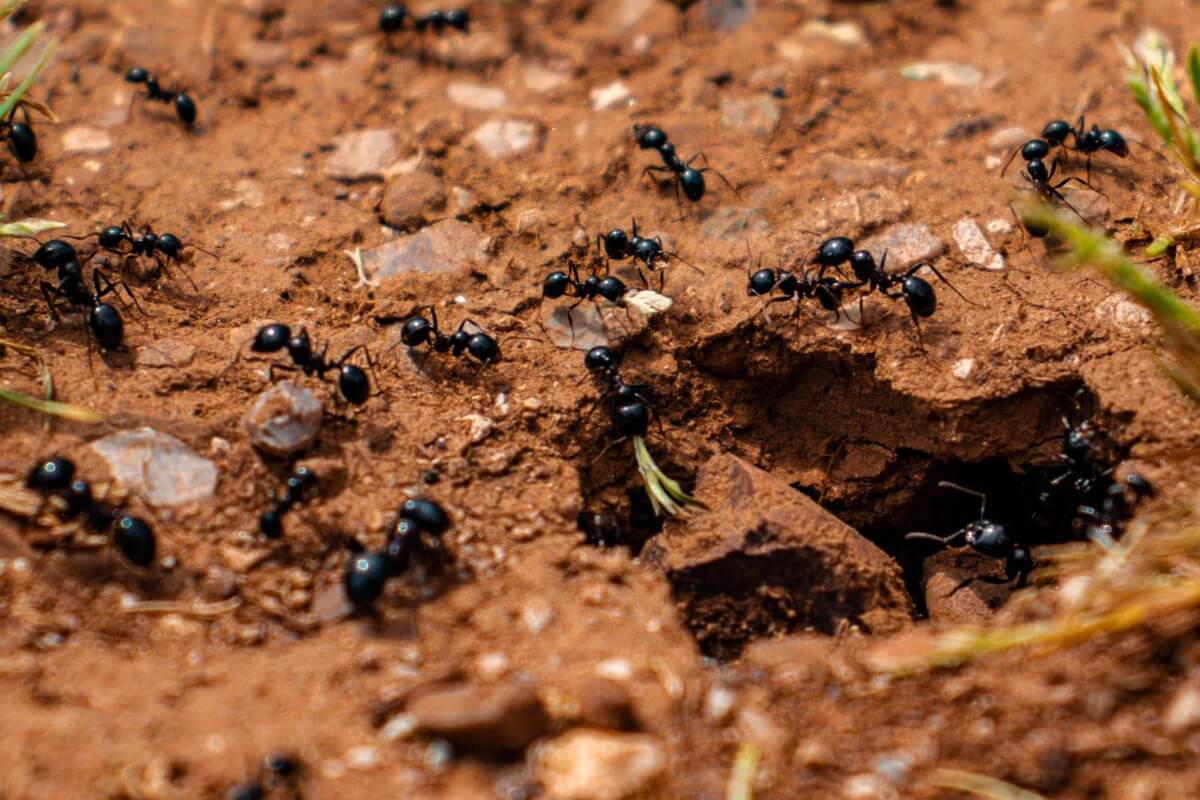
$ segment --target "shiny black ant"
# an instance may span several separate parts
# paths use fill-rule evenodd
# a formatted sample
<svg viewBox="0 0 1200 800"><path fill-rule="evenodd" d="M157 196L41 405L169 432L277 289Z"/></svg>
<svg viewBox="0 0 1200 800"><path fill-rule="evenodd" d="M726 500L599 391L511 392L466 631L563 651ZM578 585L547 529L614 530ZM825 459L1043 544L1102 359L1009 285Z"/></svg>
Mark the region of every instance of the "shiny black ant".
<svg viewBox="0 0 1200 800"><path fill-rule="evenodd" d="M427 319L419 313L410 317L404 322L401 333L401 341L408 347L414 349L423 345L429 346L433 352L442 353L448 352L455 356L461 356L466 353L473 357L482 365L487 365L500 359L500 347L495 339L483 331L482 327L470 319L464 319L453 333L448 335L440 332L436 312L433 306L425 306L418 311L429 311L430 318ZM468 323L477 329L475 333L469 333L464 329Z"/></svg>
<svg viewBox="0 0 1200 800"><path fill-rule="evenodd" d="M643 383L626 383L618 372L623 358L623 351L614 351L606 346L598 346L589 350L584 357L584 367L606 387L599 401L609 400L609 417L619 437L610 446L633 436L645 436L653 413L650 387Z"/></svg>
<svg viewBox="0 0 1200 800"><path fill-rule="evenodd" d="M118 286L123 287L137 306L137 300L122 282L115 283L101 274L98 269L93 269L94 292L88 289L77 261L63 263L59 268L60 279L56 286L41 280L40 287L53 319L59 321L60 317L53 299L56 295L65 300L69 305L85 314L89 331L101 349L108 351L119 349L123 341L124 324L118 310L109 303L101 302L106 295L115 294Z"/></svg>
<svg viewBox="0 0 1200 800"><path fill-rule="evenodd" d="M635 124L632 129L633 137L639 148L645 150L652 149L658 151L663 163L662 167L648 166L643 169L642 176L665 173L671 176L681 220L684 216L680 192L691 202L698 202L703 198L706 192L704 173L713 172L738 196L737 190L723 174L710 166L704 153L700 151L685 163L678 157L674 144L669 142L667 133L659 127L653 125ZM699 158L703 164L703 168L696 168L691 165Z"/></svg>
<svg viewBox="0 0 1200 800"><path fill-rule="evenodd" d="M82 518L85 525L94 532L111 535L113 543L126 559L135 565L145 567L153 563L156 552L156 538L150 526L144 521L96 500L91 487L87 481L75 478L76 468L74 463L66 458L56 456L35 464L26 477L26 487L46 497L58 498L65 506L59 511L62 519Z"/></svg>
<svg viewBox="0 0 1200 800"><path fill-rule="evenodd" d="M564 296L578 298L567 308L567 321L574 342L574 333L572 312L582 303L590 300L599 308L599 297L617 306L625 306L624 298L628 290L624 282L614 276L606 274L602 277L594 272L587 278L581 281L577 265L571 261L567 272L557 270L547 275L543 282L542 292L543 298L558 299Z"/></svg>
<svg viewBox="0 0 1200 800"><path fill-rule="evenodd" d="M269 510L260 515L259 524L260 531L266 538L277 539L281 537L283 532L283 518L290 509L303 500L304 493L316 484L316 476L307 467L299 466L293 470L286 483L286 488L281 496L275 500Z"/></svg>
<svg viewBox="0 0 1200 800"><path fill-rule="evenodd" d="M1055 120L1047 123L1041 134L1041 138L1029 140L1019 148L1009 157L1001 171L1002 176L1018 152L1026 162L1037 160L1044 162L1053 146L1068 150L1067 138L1072 137L1074 150L1087 156L1087 180L1090 186L1091 174L1091 158L1093 154L1106 151L1120 158L1126 158L1129 154L1128 143L1120 133L1113 129L1102 130L1094 123L1089 130L1085 128L1085 117L1081 114L1074 128L1066 120Z"/></svg>
<svg viewBox="0 0 1200 800"><path fill-rule="evenodd" d="M642 268L651 273L655 271L657 263L672 259L677 260L703 274L702 270L684 259L675 252L664 250L661 237L648 238L639 235L637 221L632 219L631 232L627 234L623 229L614 229L602 234L597 234L596 243L608 261L632 259L639 263L638 272L648 289L650 285L649 279ZM660 271L660 291L665 283L665 271Z"/></svg>
<svg viewBox="0 0 1200 800"><path fill-rule="evenodd" d="M1059 190L1071 182L1076 182L1103 196L1108 197L1088 181L1077 176L1069 176L1052 185L1051 181L1058 170L1058 158L1052 160L1048 170L1043 160L1035 159L1027 162L1025 170L1021 171L1021 176L1033 187L1033 191L1048 202L1058 201L1082 219L1082 215L1065 197Z"/></svg>
<svg viewBox="0 0 1200 800"><path fill-rule="evenodd" d="M442 535L450 528L451 519L444 509L434 501L420 498L406 500L401 506L397 520L393 526L384 550L372 552L360 552L353 554L343 579L343 585L348 599L359 609L369 608L382 593L388 578L398 576L407 570L413 556L419 552L439 548Z"/></svg>
<svg viewBox="0 0 1200 800"><path fill-rule="evenodd" d="M795 301L794 315L798 318L802 299L816 298L823 308L834 313L833 321L840 320L843 294L847 290L862 286L862 282L842 281L825 275L825 271L830 268L837 270L837 265L822 264L814 278L808 270L802 276L781 267L778 271L767 268L757 270L748 276L747 296L765 298L762 311L765 316L772 303ZM778 291L782 296L770 296Z"/></svg>
<svg viewBox="0 0 1200 800"><path fill-rule="evenodd" d="M937 486L958 491L979 498L981 502L979 519L968 524L953 534L943 537L921 532L912 532L905 535L908 540L920 539L934 541L946 547L961 537L970 547L983 555L1005 561L1005 577L1001 579L988 576L974 576L962 582L949 593L953 594L975 580L992 584L1007 584L1015 581L1018 588L1023 587L1035 565L1034 559L1027 547L1014 541L1004 525L986 519L986 495L948 481L940 481Z"/></svg>
<svg viewBox="0 0 1200 800"><path fill-rule="evenodd" d="M296 784L301 776L302 766L298 758L289 754L273 753L264 758L258 775L251 780L231 787L226 794L227 800L263 800L278 787L287 788L296 798Z"/></svg>
<svg viewBox="0 0 1200 800"><path fill-rule="evenodd" d="M143 96L149 100L173 104L175 112L180 120L189 128L194 123L197 115L197 108L195 103L187 93L181 90L168 90L163 88L157 77L141 67L135 67L128 70L125 75L125 79L128 83L145 85L146 91Z"/></svg>
<svg viewBox="0 0 1200 800"><path fill-rule="evenodd" d="M109 226L96 233L98 248L89 258L102 250L130 258L149 256L153 258L159 269L165 272L167 263L180 264L183 248L188 247L216 258L214 253L194 245L185 245L178 236L171 233L156 234L150 226L145 226L141 235L135 234L128 221L119 226ZM189 274L181 268L194 289L199 289ZM129 251L122 249L125 243L129 245Z"/></svg>
<svg viewBox="0 0 1200 800"><path fill-rule="evenodd" d="M1102 536L1110 539L1119 534L1121 524L1132 516L1134 508L1143 498L1155 496L1154 487L1138 473L1129 473L1120 481L1110 481L1104 491L1104 495L1098 506L1082 504L1076 507L1072 527L1075 533L1091 537Z"/></svg>
<svg viewBox="0 0 1200 800"><path fill-rule="evenodd" d="M381 31L386 34L396 33L404 30L410 21L417 32L422 33L428 30L440 35L448 29L453 29L463 33L468 32L470 20L469 12L463 9L433 10L425 14L419 15L412 14L406 7L400 4L388 4L380 13L378 24Z"/></svg>
<svg viewBox="0 0 1200 800"><path fill-rule="evenodd" d="M276 353L285 350L292 361L292 365L271 364L269 378L273 380L275 370L298 370L304 374L324 379L326 372L337 371L337 390L343 399L351 404L361 406L370 398L371 386L366 370L347 362L359 350L365 353L369 368L373 371L374 367L370 354L365 345L357 345L351 348L336 361L332 362L326 360L328 341L319 353L315 353L306 329L301 328L294 336L288 326L276 323L264 326L258 330L251 344L251 351L258 353Z"/></svg>
<svg viewBox="0 0 1200 800"><path fill-rule="evenodd" d="M10 153L22 164L30 163L36 156L38 151L38 142L35 132L29 123L28 114L24 123L12 121L17 110L14 108L6 120L0 122L0 136L6 140Z"/></svg>

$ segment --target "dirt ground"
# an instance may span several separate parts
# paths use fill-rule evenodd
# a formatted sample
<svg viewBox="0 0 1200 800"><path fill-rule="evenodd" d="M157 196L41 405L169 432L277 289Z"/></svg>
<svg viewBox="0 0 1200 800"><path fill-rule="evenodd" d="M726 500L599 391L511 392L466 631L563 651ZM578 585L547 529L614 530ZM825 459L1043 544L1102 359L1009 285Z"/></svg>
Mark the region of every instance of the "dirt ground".
<svg viewBox="0 0 1200 800"><path fill-rule="evenodd" d="M1154 0L812 2L766 0L737 28L715 31L703 2L544 0L473 3L470 34L382 39L368 0L32 0L22 20L43 19L60 44L56 63L37 87L61 122L36 124L43 149L26 176L4 166L4 214L62 219L76 236L133 218L205 249L186 267L197 289L176 273L130 281L147 316L128 315L128 352L99 356L76 319L52 324L37 287L39 272L15 257L1 275L0 335L43 348L62 398L106 413L104 425L56 423L49 434L30 413L1 408L5 471L22 475L38 456L63 452L100 483L108 473L89 441L143 425L176 437L220 470L214 497L170 509L129 500L157 528L163 565L138 571L105 550L53 546L63 535L0 515L0 798L221 798L271 751L295 753L304 767L292 791L305 798L620 798L617 789L546 795L538 760L571 729L621 729L662 764L629 792L652 798L723 798L739 743L761 748L755 798L948 798L922 781L935 766L976 770L1058 799L1200 797L1200 729L1167 718L1184 691L1197 692L1200 659L1190 619L1037 659L1020 654L897 682L871 675L860 656L896 634L895 627L778 618L731 639L695 615L734 590L709 584L710 604L688 599L641 547L657 532L628 444L615 446L579 351L547 342L541 282L582 240L635 219L698 269L672 264L663 290L675 306L632 329L622 372L650 383L663 424L649 436L658 463L689 486L711 456L732 453L815 499L893 558L912 599L906 628L950 624L928 618L920 551L903 541L905 530L955 531L976 513L936 490L940 478L986 487L1000 507L1024 508L1022 472L1053 465L1064 417L1093 416L1111 439L1113 458L1138 466L1160 489L1155 510L1192 500L1200 419L1157 369L1152 328L1093 274L1054 272L1045 245L1013 231L999 162L1019 140L998 133L1082 113L1144 142L1152 137L1126 93L1117 45L1154 26L1181 49L1200 35L1192 3ZM241 416L267 384L263 361L230 362L264 319L304 325L334 353L368 343L384 393L354 412L334 407L306 460L323 478L276 543L257 536L256 521L293 466L252 449ZM902 303L871 296L861 330L835 330L809 301L797 324L746 295L747 249L769 267L835 233L865 240L903 223L924 223L946 248L935 264L969 304L932 278L940 304L918 340ZM452 569L417 569L391 583L373 616L329 612L348 557L345 537L378 548L400 500L417 492L439 500L455 520L445 546ZM479 249L469 268L361 284L347 255L454 216L471 227ZM420 698L462 687L466 710L519 714L495 689L533 686L547 716L535 745L494 746L504 722L478 722L488 743L473 748L407 725ZM1129 159L1096 158L1095 177L1110 199L1069 195L1112 230L1164 214L1176 191L1168 163L1137 146ZM432 303L448 328L469 317L500 338L505 357L484 369L447 355L414 362L384 323ZM636 121L661 123L686 158L700 148L738 191L709 174L708 195L679 218L672 190L638 180L655 155L630 141ZM362 180L330 177L338 137L357 130L393 130L398 163ZM201 117L189 132L163 106L130 102L123 71L140 64L195 92ZM504 158L488 155L472 134L494 119L533 122L533 144ZM968 265L952 231L969 217L1007 262L1001 271ZM977 69L958 84L900 77L915 62L945 62ZM398 230L383 224L390 185L404 202L421 186L431 199ZM1191 269L1183 256L1151 265L1161 279L1195 300ZM1024 591L998 613L1035 616L1055 589ZM8 353L4 385L34 393L34 377ZM631 100L598 110L594 92L620 81ZM702 536L700 518L664 524L670 537ZM146 365L147 345L188 356Z"/></svg>

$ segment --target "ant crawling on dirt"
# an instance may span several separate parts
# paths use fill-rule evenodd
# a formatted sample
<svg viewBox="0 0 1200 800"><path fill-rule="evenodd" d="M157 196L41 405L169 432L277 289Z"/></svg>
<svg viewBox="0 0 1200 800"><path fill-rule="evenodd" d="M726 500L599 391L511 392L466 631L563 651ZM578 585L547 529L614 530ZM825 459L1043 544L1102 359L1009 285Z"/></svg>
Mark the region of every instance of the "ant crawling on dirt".
<svg viewBox="0 0 1200 800"><path fill-rule="evenodd" d="M348 599L359 609L369 608L382 593L388 578L400 575L407 570L414 555L422 551L437 549L435 545L451 524L449 516L441 506L429 499L413 498L403 503L384 550L375 552L360 552L353 555L342 580Z"/></svg>
<svg viewBox="0 0 1200 800"><path fill-rule="evenodd" d="M155 560L156 540L152 528L139 518L122 512L96 500L91 487L87 481L75 478L76 468L73 462L59 455L37 463L26 477L26 487L41 494L45 498L56 497L63 505L59 515L64 519L82 518L85 525L94 532L110 534L113 543L126 559L138 566L147 567Z"/></svg>
<svg viewBox="0 0 1200 800"><path fill-rule="evenodd" d="M126 72L125 79L129 83L145 85L146 91L144 97L149 100L173 104L176 115L187 127L191 127L197 117L197 108L195 103L189 95L182 90L168 90L162 87L157 77L141 67L133 67Z"/></svg>
<svg viewBox="0 0 1200 800"><path fill-rule="evenodd" d="M581 303L591 300L599 309L599 297L617 306L625 306L624 298L628 291L627 286L618 278L607 273L602 277L595 272L584 280L580 280L578 268L575 263L571 261L567 272L557 270L548 274L544 279L542 291L543 298L558 299L566 296L578 299L567 308L567 321L574 341L574 334L572 313Z"/></svg>
<svg viewBox="0 0 1200 800"><path fill-rule="evenodd" d="M36 135L29 123L28 114L24 123L12 121L17 110L14 108L6 120L0 122L0 136L6 140L10 153L22 164L30 163L36 156L38 151L38 144Z"/></svg>
<svg viewBox="0 0 1200 800"><path fill-rule="evenodd" d="M283 518L290 509L302 500L306 491L314 486L316 482L316 476L306 467L300 466L295 468L286 483L286 488L282 496L275 500L270 509L261 515L259 521L260 532L266 537L272 539L277 539L281 537L283 532Z"/></svg>
<svg viewBox="0 0 1200 800"><path fill-rule="evenodd" d="M1082 114L1073 128L1066 120L1053 120L1044 127L1040 139L1034 139L1027 142L1010 156L1001 172L1001 176L1019 151L1026 163L1035 160L1045 160L1053 146L1059 147L1065 150L1069 149L1067 140L1070 136L1074 143L1069 147L1086 156L1087 182L1091 181L1091 159L1094 154L1107 151L1120 158L1128 158L1129 148L1126 139L1115 129L1102 130L1094 123L1090 129L1085 128L1085 118Z"/></svg>
<svg viewBox="0 0 1200 800"><path fill-rule="evenodd" d="M354 364L348 363L349 358L360 350L365 352L369 370L375 368L366 345L357 345L351 348L336 361L332 362L326 360L328 341L319 353L315 353L306 329L301 328L294 336L288 326L276 323L264 326L258 330L251 344L252 353L275 353L286 350L293 363L289 365L272 364L270 378L273 379L273 370L293 371L298 370L304 374L324 379L326 372L337 371L337 391L345 401L358 406L363 405L370 397L371 385L366 371Z"/></svg>
<svg viewBox="0 0 1200 800"><path fill-rule="evenodd" d="M619 437L610 446L633 436L645 436L653 411L649 386L643 383L626 383L619 374L619 367L624 355L605 346L598 346L589 350L584 357L585 368L606 387L600 400L609 399L609 416Z"/></svg>
<svg viewBox="0 0 1200 800"><path fill-rule="evenodd" d="M597 235L597 245L608 261L632 259L640 263L638 270L647 288L651 287L649 279L641 267L652 274L656 268L656 263L672 259L680 261L698 272L703 273L699 268L682 258L676 252L664 250L661 237L648 238L639 235L636 217L632 221L631 231L628 235L623 229L614 229L606 233ZM660 271L660 291L665 283L665 271Z"/></svg>
<svg viewBox="0 0 1200 800"><path fill-rule="evenodd" d="M1029 574L1036 564L1027 547L1014 541L1003 524L988 520L986 516L986 495L948 481L940 481L938 485L943 488L951 489L979 498L981 502L979 519L968 524L958 531L945 537L921 532L909 532L905 538L931 540L947 546L960 537L964 539L967 545L983 555L1005 560L1005 578L1001 579L988 576L974 576L962 582L949 593L953 594L975 580L995 584L1007 584L1016 580L1018 588L1024 586Z"/></svg>
<svg viewBox="0 0 1200 800"><path fill-rule="evenodd" d="M54 320L61 320L53 300L55 296L62 298L72 307L85 313L88 329L100 348L107 351L120 349L123 341L124 324L118 310L110 304L102 301L105 296L115 293L118 286L123 288L137 306L136 298L123 282L115 283L101 274L98 269L93 269L94 292L88 289L77 261L68 261L58 267L60 279L57 287L41 280L40 288Z"/></svg>
<svg viewBox="0 0 1200 800"><path fill-rule="evenodd" d="M401 340L408 347L414 349L422 345L426 345L432 348L433 352L442 353L450 352L453 356L461 356L466 352L484 366L500 359L500 348L495 339L483 331L482 327L470 319L464 319L453 333L448 335L440 332L436 312L433 306L426 306L418 311L428 311L431 319L427 319L419 313L410 317L404 322L401 333ZM478 330L474 333L469 333L464 329L468 323Z"/></svg>
<svg viewBox="0 0 1200 800"><path fill-rule="evenodd" d="M263 800L277 788L286 788L291 792L293 797L299 797L296 787L302 768L300 761L294 756L288 754L274 753L265 757L257 777L251 780L231 787L226 796L228 800Z"/></svg>
<svg viewBox="0 0 1200 800"><path fill-rule="evenodd" d="M379 18L379 29L386 34L396 33L405 29L410 19L416 32L423 33L428 30L440 35L450 28L466 34L469 28L470 19L469 12L463 9L434 10L422 15L413 14L402 4L390 4L381 11Z"/></svg>
<svg viewBox="0 0 1200 800"><path fill-rule="evenodd" d="M1098 507L1090 505L1078 505L1071 526L1076 533L1091 537L1098 536L1113 538L1119 533L1121 524L1131 517L1136 505L1143 499L1154 495L1154 487L1138 473L1129 473L1120 481L1110 482Z"/></svg>
<svg viewBox="0 0 1200 800"><path fill-rule="evenodd" d="M666 132L655 125L635 124L632 129L633 137L641 150L652 149L658 151L663 163L662 167L648 166L643 169L642 176L665 173L671 176L680 213L680 219L684 218L682 203L679 198L680 192L691 202L698 202L703 198L706 192L704 173L713 172L737 195L737 190L723 174L710 166L704 152L699 152L685 163L678 157L674 144L670 143ZM700 158L704 167L697 169L691 165Z"/></svg>
<svg viewBox="0 0 1200 800"><path fill-rule="evenodd" d="M861 286L862 282L840 281L824 274L829 265L822 265L814 278L807 270L802 277L781 267L778 271L768 268L760 269L748 275L747 296L765 298L762 313L766 314L771 303L795 301L795 315L798 319L802 299L815 297L823 308L834 313L834 321L840 318L843 292ZM782 296L770 297L777 290Z"/></svg>
<svg viewBox="0 0 1200 800"><path fill-rule="evenodd" d="M120 255L125 258L135 258L141 256L151 256L159 269L165 272L167 263L180 264L183 248L189 247L216 259L216 254L194 245L185 245L179 237L171 233L156 234L149 226L144 226L142 235L135 234L129 222L119 225L109 226L96 233L98 248L89 258L102 250ZM195 289L199 289L186 270L181 270ZM129 245L129 251L122 249L125 244Z"/></svg>

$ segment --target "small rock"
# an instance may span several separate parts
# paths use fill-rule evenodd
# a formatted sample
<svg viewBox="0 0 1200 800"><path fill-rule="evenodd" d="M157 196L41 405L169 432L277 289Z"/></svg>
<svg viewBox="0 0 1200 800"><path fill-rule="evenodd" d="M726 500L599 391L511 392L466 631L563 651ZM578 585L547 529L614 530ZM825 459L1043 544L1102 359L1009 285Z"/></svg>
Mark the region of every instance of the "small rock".
<svg viewBox="0 0 1200 800"><path fill-rule="evenodd" d="M583 304L571 311L564 305L553 306L544 313L542 322L550 342L558 348L588 350L597 346L613 346L618 338L609 334L608 322L611 318L612 311L603 316L595 304Z"/></svg>
<svg viewBox="0 0 1200 800"><path fill-rule="evenodd" d="M460 419L470 423L470 428L468 434L469 441L474 445L480 444L493 432L495 425L491 419L477 414L470 414Z"/></svg>
<svg viewBox="0 0 1200 800"><path fill-rule="evenodd" d="M135 365L146 367L185 367L193 361L195 353L195 347L185 342L169 339L157 339L150 344L139 346L135 352Z"/></svg>
<svg viewBox="0 0 1200 800"><path fill-rule="evenodd" d="M516 227L516 233L521 236L528 236L539 237L544 234L547 226L547 220L545 214L539 209L524 209L518 216Z"/></svg>
<svg viewBox="0 0 1200 800"><path fill-rule="evenodd" d="M746 100L730 99L722 100L720 104L721 122L722 126L733 131L748 132L761 139L768 140L773 136L780 122L781 114L779 107L770 97L761 96Z"/></svg>
<svg viewBox="0 0 1200 800"><path fill-rule="evenodd" d="M930 228L923 223L899 223L888 228L880 234L862 243L862 247L870 251L878 262L882 259L884 252L888 254L887 270L892 273L901 272L917 263L936 259L945 252L945 243L933 234Z"/></svg>
<svg viewBox="0 0 1200 800"><path fill-rule="evenodd" d="M971 66L953 62L939 61L914 63L901 68L900 73L903 77L915 80L927 80L931 78L937 78L945 85L953 87L970 87L978 85L982 81L983 75L979 70Z"/></svg>
<svg viewBox="0 0 1200 800"><path fill-rule="evenodd" d="M549 693L554 699L552 714L560 726L578 725L615 730L628 730L636 727L632 698L624 685L610 680L585 675L567 679L567 684Z"/></svg>
<svg viewBox="0 0 1200 800"><path fill-rule="evenodd" d="M884 225L898 221L908 215L911 209L911 203L895 191L882 187L858 192L844 191L817 212L815 226L819 232L837 231L842 234L854 236L861 233L868 233Z"/></svg>
<svg viewBox="0 0 1200 800"><path fill-rule="evenodd" d="M994 132L989 138L987 144L988 149L992 151L1004 151L1009 152L1013 151L1035 137L1033 133L1021 127L1007 127Z"/></svg>
<svg viewBox="0 0 1200 800"><path fill-rule="evenodd" d="M700 231L703 236L716 240L725 240L740 243L765 233L769 227L765 212L760 208L752 208L736 206L723 206L708 217L700 226Z"/></svg>
<svg viewBox="0 0 1200 800"><path fill-rule="evenodd" d="M728 720L736 704L737 696L733 691L726 687L719 685L715 685L710 688L705 697L703 711L706 721L712 724L722 724Z"/></svg>
<svg viewBox="0 0 1200 800"><path fill-rule="evenodd" d="M478 200L473 193L461 186L456 186L451 188L451 206L453 213L457 216L462 216L467 215L474 211L478 204Z"/></svg>
<svg viewBox="0 0 1200 800"><path fill-rule="evenodd" d="M1005 262L1003 257L993 249L977 223L972 218L964 218L956 223L951 231L960 250L969 262L988 270L999 271L1005 269Z"/></svg>
<svg viewBox="0 0 1200 800"><path fill-rule="evenodd" d="M260 394L243 417L243 424L254 447L272 456L285 457L298 453L310 447L315 441L320 429L323 411L321 402L312 392L291 382L280 382Z"/></svg>
<svg viewBox="0 0 1200 800"><path fill-rule="evenodd" d="M896 789L878 775L864 773L848 777L842 787L842 797L846 800L898 800L899 796Z"/></svg>
<svg viewBox="0 0 1200 800"><path fill-rule="evenodd" d="M1001 561L984 556L969 548L955 548L940 551L927 558L923 566L923 583L929 616L932 621L950 625L979 624L990 618L994 610L1006 600L1011 590L1011 586L975 580L963 583L977 576L1004 578L1004 569Z"/></svg>
<svg viewBox="0 0 1200 800"><path fill-rule="evenodd" d="M711 28L718 31L730 31L747 21L757 11L757 0L705 0L704 11L708 23Z"/></svg>
<svg viewBox="0 0 1200 800"><path fill-rule="evenodd" d="M470 224L456 219L447 219L407 236L402 237L362 252L363 270L372 281L416 273L428 275L442 273L464 276L476 265L482 263L483 257L480 248L485 238L479 230Z"/></svg>
<svg viewBox="0 0 1200 800"><path fill-rule="evenodd" d="M178 439L148 427L111 434L93 442L90 447L106 461L116 481L131 491L138 493L151 505L162 507L175 506L206 499L214 495L219 471L214 463L196 454Z"/></svg>
<svg viewBox="0 0 1200 800"><path fill-rule="evenodd" d="M446 200L442 179L423 170L408 174L396 175L387 182L380 205L380 217L385 224L400 230L410 230L438 217L445 207Z"/></svg>
<svg viewBox="0 0 1200 800"><path fill-rule="evenodd" d="M62 142L64 150L69 153L101 154L108 151L112 145L111 135L102 130L87 126L76 126L67 130L62 137Z"/></svg>
<svg viewBox="0 0 1200 800"><path fill-rule="evenodd" d="M219 564L212 564L205 571L201 583L201 590L207 600L216 601L228 599L237 593L237 581L235 573L228 568Z"/></svg>
<svg viewBox="0 0 1200 800"><path fill-rule="evenodd" d="M975 364L975 359L971 358L964 358L956 361L952 368L952 374L960 380L967 380L972 374Z"/></svg>
<svg viewBox="0 0 1200 800"><path fill-rule="evenodd" d="M219 201L218 207L221 212L228 213L244 207L254 209L261 208L265 203L265 196L262 186L249 178L241 178L234 184L231 195Z"/></svg>
<svg viewBox="0 0 1200 800"><path fill-rule="evenodd" d="M485 111L498 109L504 106L507 100L506 93L500 89L465 83L452 83L447 88L446 92L448 97L456 103L465 107Z"/></svg>
<svg viewBox="0 0 1200 800"><path fill-rule="evenodd" d="M1153 317L1149 311L1136 303L1123 294L1116 293L1109 296L1095 307L1094 314L1097 319L1107 322L1119 329L1143 332L1150 330Z"/></svg>
<svg viewBox="0 0 1200 800"><path fill-rule="evenodd" d="M866 40L861 28L855 22L843 22L833 23L823 20L809 20L802 28L803 34L833 41L843 45L855 47L865 44Z"/></svg>
<svg viewBox="0 0 1200 800"><path fill-rule="evenodd" d="M331 624L346 618L354 612L355 608L346 595L343 582L338 581L321 588L314 594L311 607L313 617L319 624Z"/></svg>
<svg viewBox="0 0 1200 800"><path fill-rule="evenodd" d="M437 689L421 695L408 703L406 710L416 721L418 730L427 735L444 739L463 749L503 753L520 751L548 730L549 720L533 687L525 684L508 683L494 686L460 685Z"/></svg>
<svg viewBox="0 0 1200 800"><path fill-rule="evenodd" d="M516 120L492 120L479 127L471 134L471 138L493 159L502 159L523 152L534 145L538 137L537 127L531 122Z"/></svg>
<svg viewBox="0 0 1200 800"><path fill-rule="evenodd" d="M1163 714L1163 727L1169 733L1180 733L1200 725L1200 686L1193 684L1184 684L1177 690L1168 704Z"/></svg>
<svg viewBox="0 0 1200 800"><path fill-rule="evenodd" d="M326 162L325 173L328 177L339 180L350 181L382 177L385 170L399 158L397 137L393 131L385 129L371 129L351 132L334 138L335 149Z"/></svg>
<svg viewBox="0 0 1200 800"><path fill-rule="evenodd" d="M648 792L664 774L667 764L665 752L655 737L638 734L623 734L579 728L557 737L537 747L531 755L532 769L550 800L620 800Z"/></svg>
<svg viewBox="0 0 1200 800"><path fill-rule="evenodd" d="M627 104L630 100L630 92L628 88L622 81L619 80L607 86L594 89L590 92L590 99L591 107L595 110L609 110Z"/></svg>
<svg viewBox="0 0 1200 800"><path fill-rule="evenodd" d="M852 159L836 153L825 153L813 163L812 172L815 177L822 180L830 180L841 185L852 185L885 181L893 182L898 181L908 175L910 171L909 167L897 161L889 159Z"/></svg>
<svg viewBox="0 0 1200 800"><path fill-rule="evenodd" d="M522 71L522 78L526 87L533 91L541 93L549 92L563 85L570 78L566 73L550 69L538 64L527 64Z"/></svg>
<svg viewBox="0 0 1200 800"><path fill-rule="evenodd" d="M910 603L897 564L879 548L784 481L731 455L718 455L702 466L694 494L712 509L693 518L686 526L669 526L647 543L642 560L666 571L685 620L697 613L705 624L694 632L704 652L721 656L735 655L750 638L809 627L829 633L846 622L879 632L897 629L909 620ZM727 602L713 603L714 596L726 597Z"/></svg>
<svg viewBox="0 0 1200 800"><path fill-rule="evenodd" d="M986 224L986 230L994 236L1007 236L1013 232L1014 228L1012 221L1004 218L994 218Z"/></svg>

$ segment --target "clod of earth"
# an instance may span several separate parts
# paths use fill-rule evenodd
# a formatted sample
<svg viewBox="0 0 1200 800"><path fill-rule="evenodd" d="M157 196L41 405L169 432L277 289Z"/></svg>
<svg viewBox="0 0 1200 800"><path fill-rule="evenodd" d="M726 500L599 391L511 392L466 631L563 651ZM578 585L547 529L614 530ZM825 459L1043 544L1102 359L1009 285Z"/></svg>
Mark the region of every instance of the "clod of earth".
<svg viewBox="0 0 1200 800"><path fill-rule="evenodd" d="M522 683L507 683L495 686L463 685L436 688L420 694L406 704L406 712L416 720L418 730L426 735L443 738L460 748L497 753L519 752L548 730L549 720L534 686Z"/></svg>

